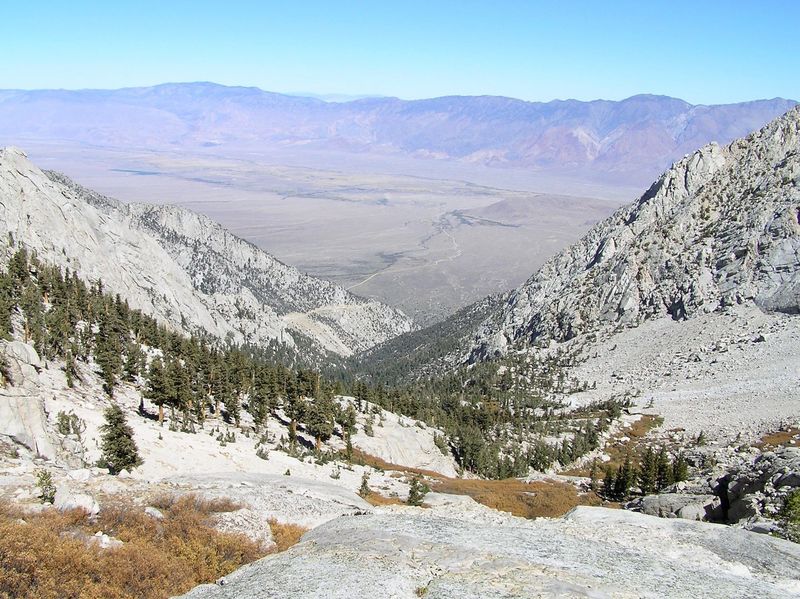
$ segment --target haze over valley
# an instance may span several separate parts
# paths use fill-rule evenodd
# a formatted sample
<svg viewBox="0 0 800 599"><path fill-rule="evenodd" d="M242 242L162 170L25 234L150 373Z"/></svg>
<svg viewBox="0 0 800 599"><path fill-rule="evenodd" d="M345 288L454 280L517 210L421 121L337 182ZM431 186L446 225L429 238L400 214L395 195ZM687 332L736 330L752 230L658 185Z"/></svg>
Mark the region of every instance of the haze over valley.
<svg viewBox="0 0 800 599"><path fill-rule="evenodd" d="M589 227L641 193L647 181L685 153L709 141L724 143L761 125L795 103L784 99L719 106L696 106L668 97L636 96L623 101L529 103L502 97L457 97L408 102L386 97L338 103L204 83L106 91L0 92L0 136L25 149L39 165L67 173L78 182L123 201L181 205L207 215L240 236L308 274L329 279L361 295L401 308L422 324L435 321L486 295L513 288L558 250L579 238Z"/></svg>

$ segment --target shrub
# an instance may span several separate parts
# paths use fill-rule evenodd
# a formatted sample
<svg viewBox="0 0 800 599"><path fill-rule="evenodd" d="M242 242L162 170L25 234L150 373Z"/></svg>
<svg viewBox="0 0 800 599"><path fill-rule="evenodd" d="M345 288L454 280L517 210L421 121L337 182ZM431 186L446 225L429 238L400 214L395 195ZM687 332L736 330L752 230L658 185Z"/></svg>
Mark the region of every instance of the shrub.
<svg viewBox="0 0 800 599"><path fill-rule="evenodd" d="M800 489L796 489L786 497L781 513L784 523L786 531L786 537L790 540L800 544Z"/></svg>
<svg viewBox="0 0 800 599"><path fill-rule="evenodd" d="M105 506L95 521L91 521L86 513L79 510L65 513L49 510L36 514L25 514L0 504L0 562L2 569L0 580L0 597L34 597L42 599L106 598L111 599L156 599L184 593L200 583L211 582L264 555L264 551L254 542L243 535L220 532L214 529L211 510L226 505L189 498L165 499L164 520L157 521L144 514L141 508L127 503ZM123 546L113 549L101 549L82 540L93 535L99 529L123 541Z"/></svg>
<svg viewBox="0 0 800 599"><path fill-rule="evenodd" d="M43 503L54 503L56 491L55 486L53 482L52 475L49 471L43 469L35 470L36 484L39 490L39 497Z"/></svg>
<svg viewBox="0 0 800 599"><path fill-rule="evenodd" d="M284 551L297 543L303 535L308 529L296 524L285 523L281 523L274 519L268 520L275 545L269 553L275 553Z"/></svg>

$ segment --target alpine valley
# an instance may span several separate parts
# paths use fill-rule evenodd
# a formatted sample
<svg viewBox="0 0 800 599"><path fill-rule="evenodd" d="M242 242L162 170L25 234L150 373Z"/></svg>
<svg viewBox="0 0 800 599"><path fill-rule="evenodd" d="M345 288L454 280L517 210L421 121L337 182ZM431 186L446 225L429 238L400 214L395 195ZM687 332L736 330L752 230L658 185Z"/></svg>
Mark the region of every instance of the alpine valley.
<svg viewBox="0 0 800 599"><path fill-rule="evenodd" d="M60 173L39 169L16 147L0 150L0 564L5 570L0 596L255 598L266 597L800 597L800 108L778 102L782 114L746 137L703 146L673 163L638 199L593 225L577 241L549 258L521 286L483 298L424 328L400 310L300 272L185 207L120 202L85 188ZM287 120L286 127L316 138L315 130L334 119L350 145L363 137L381 145L398 114L412 112L437 139L449 140L450 116L429 126L431 105L374 98L335 106L313 101L306 124ZM475 139L438 145L413 135L385 151L446 152L464 160L500 160L540 166L541 146L524 147L509 127L502 154ZM563 110L577 110L610 127L620 106L532 105L480 98L444 101L449 116L479 104L486 113L535 111L563 123ZM597 168L606 159L622 166L631 139L620 133L617 144L589 130L571 135L582 144L575 167ZM687 144L712 110L673 104ZM239 90L259 110L282 110L291 100ZM162 117L174 88L125 92L146 96ZM192 144L218 133L210 124L190 115ZM629 168L661 168L665 153L653 152ZM47 576L67 562L70 584ZM0 102L17 102L20 95L4 91Z"/></svg>

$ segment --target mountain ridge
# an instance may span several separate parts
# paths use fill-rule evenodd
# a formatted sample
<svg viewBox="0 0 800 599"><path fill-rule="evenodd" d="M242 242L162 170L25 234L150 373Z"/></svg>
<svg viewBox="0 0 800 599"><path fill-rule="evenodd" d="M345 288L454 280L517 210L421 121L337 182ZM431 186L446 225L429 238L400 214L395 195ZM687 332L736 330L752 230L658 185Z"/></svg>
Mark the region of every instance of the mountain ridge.
<svg viewBox="0 0 800 599"><path fill-rule="evenodd" d="M179 207L124 204L88 190L57 173L44 173L34 166L20 149L0 149L0 206L4 228L10 239L92 280L102 279L110 289L130 299L133 305L188 333L202 331L236 343L284 345L296 354L306 351L316 359L322 355L345 356L371 346L376 341L411 329L413 323L399 311L352 294L331 283L305 275L228 232L206 217Z"/></svg>
<svg viewBox="0 0 800 599"><path fill-rule="evenodd" d="M306 97L285 95L249 87L230 87L206 82L108 90L0 90L0 135L11 141L56 140L106 146L202 151L223 147L227 153L322 150L452 160L471 164L581 174L597 178L615 178L627 184L645 184L678 157L714 139L723 144L743 135L789 109L797 102L780 98L719 105L694 105L676 98L642 93L620 101L607 100L531 102L500 96L453 96L416 100L380 97L333 103Z"/></svg>
<svg viewBox="0 0 800 599"><path fill-rule="evenodd" d="M423 344L427 363L414 365L419 374L448 365L488 360L523 346L545 346L606 329L632 328L648 320L664 316L679 320L742 303L754 303L763 310L798 314L800 305L800 109L796 107L759 130L724 147L711 143L678 161L658 178L638 200L622 208L596 225L577 242L551 258L521 286L491 300L491 312L468 335L460 331L457 342L449 332L459 315L412 334L409 338L437 341ZM407 339L401 336L372 349L364 357L372 370L395 361ZM483 300L458 314L482 313ZM437 339L443 335L452 340L449 344Z"/></svg>
<svg viewBox="0 0 800 599"><path fill-rule="evenodd" d="M506 343L523 338L563 341L593 329L591 322L635 325L646 319L669 313L675 320L750 300L766 311L800 313L800 215L798 182L800 178L800 111L796 108L754 133L723 148L713 142L681 160L661 176L639 199L596 226L576 244L548 261L533 277L510 295L501 326ZM477 354L496 351L505 344L491 325L479 334ZM490 349L492 335L500 346ZM659 230L664 239L655 238Z"/></svg>

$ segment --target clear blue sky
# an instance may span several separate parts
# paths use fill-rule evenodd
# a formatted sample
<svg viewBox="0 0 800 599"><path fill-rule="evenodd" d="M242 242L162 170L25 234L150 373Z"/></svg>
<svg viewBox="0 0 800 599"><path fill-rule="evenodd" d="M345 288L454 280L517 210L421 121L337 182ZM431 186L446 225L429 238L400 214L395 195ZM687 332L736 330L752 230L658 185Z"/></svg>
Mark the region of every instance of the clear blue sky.
<svg viewBox="0 0 800 599"><path fill-rule="evenodd" d="M286 0L281 2L176 0L126 2L114 0L99 2L33 0L0 4L0 36L4 53L0 63L0 88L112 88L184 81L212 81L224 84L256 86L272 91L386 95L415 98L455 94L511 96L528 100L622 98L638 93L655 93L680 97L694 103L720 103L781 96L799 100L800 0L724 0L606 2L442 1L395 0L329 1Z"/></svg>

